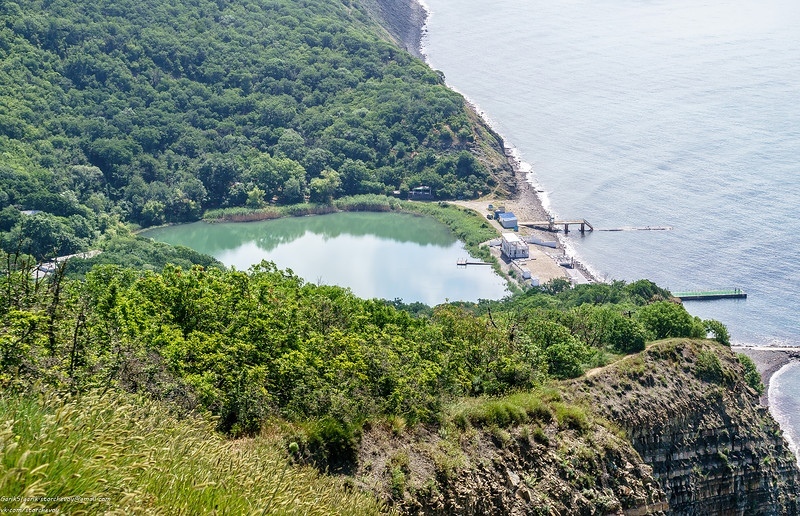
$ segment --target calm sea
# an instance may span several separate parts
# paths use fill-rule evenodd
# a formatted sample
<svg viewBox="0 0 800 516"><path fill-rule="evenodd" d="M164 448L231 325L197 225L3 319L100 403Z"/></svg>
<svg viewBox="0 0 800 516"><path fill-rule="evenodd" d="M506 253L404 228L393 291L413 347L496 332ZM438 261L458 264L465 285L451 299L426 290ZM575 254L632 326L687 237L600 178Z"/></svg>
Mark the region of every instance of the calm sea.
<svg viewBox="0 0 800 516"><path fill-rule="evenodd" d="M686 304L692 314L725 322L736 344L800 345L800 104L800 3L795 0L611 0L607 1L425 0L431 14L422 47L432 67L443 71L450 85L472 100L530 168L532 180L543 190L548 209L558 217L585 218L597 228L672 226L673 231L621 231L569 236L567 246L602 278L629 280L648 278L671 291L739 287L748 292L748 300ZM800 437L800 366L776 377L773 411L796 443Z"/></svg>

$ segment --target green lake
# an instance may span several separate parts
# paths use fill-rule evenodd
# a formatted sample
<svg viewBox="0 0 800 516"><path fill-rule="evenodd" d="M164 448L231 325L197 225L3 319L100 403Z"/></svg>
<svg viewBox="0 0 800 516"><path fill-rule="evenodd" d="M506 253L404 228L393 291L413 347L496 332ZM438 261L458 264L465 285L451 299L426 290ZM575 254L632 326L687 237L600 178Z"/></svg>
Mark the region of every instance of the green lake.
<svg viewBox="0 0 800 516"><path fill-rule="evenodd" d="M290 269L308 282L348 287L357 295L364 298L402 299L406 302L422 302L433 306L448 300L475 301L482 299L499 299L508 293L505 282L487 266L456 267L458 259L468 257L462 242L458 241L446 226L428 217L393 213L344 212L329 215L285 218L276 220L244 223L195 223L148 230L141 235L175 245L182 245L212 256L228 266L242 271L264 260L275 262L280 268Z"/></svg>

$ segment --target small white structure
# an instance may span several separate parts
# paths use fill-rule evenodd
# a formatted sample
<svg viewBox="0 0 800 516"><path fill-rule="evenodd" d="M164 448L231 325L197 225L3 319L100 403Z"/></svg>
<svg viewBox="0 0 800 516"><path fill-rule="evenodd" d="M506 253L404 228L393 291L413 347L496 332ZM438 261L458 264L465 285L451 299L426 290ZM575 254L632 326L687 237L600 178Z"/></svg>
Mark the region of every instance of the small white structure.
<svg viewBox="0 0 800 516"><path fill-rule="evenodd" d="M502 233L501 249L503 254L510 259L525 258L529 258L529 251L528 244L521 240L519 236L514 233Z"/></svg>
<svg viewBox="0 0 800 516"><path fill-rule="evenodd" d="M518 220L516 216L511 212L504 212L496 215L497 220L502 227L506 229L516 228L518 225Z"/></svg>
<svg viewBox="0 0 800 516"><path fill-rule="evenodd" d="M520 274L523 279L531 279L531 272L528 268L523 266L520 262L516 261L512 261L512 264L515 270Z"/></svg>

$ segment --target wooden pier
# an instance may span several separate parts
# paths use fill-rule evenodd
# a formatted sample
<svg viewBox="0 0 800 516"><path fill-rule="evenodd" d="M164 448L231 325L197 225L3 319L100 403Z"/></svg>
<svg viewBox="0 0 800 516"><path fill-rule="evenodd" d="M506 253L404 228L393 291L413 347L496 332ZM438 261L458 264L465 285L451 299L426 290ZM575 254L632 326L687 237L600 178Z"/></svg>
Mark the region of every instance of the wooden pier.
<svg viewBox="0 0 800 516"><path fill-rule="evenodd" d="M570 226L579 225L580 229L579 231L583 234L586 230L593 231L594 229L590 223L584 219L564 220L556 220L552 218L550 220L542 221L534 221L518 222L519 226L533 227L537 228L546 229L550 231L558 231L558 227L563 226L565 234L568 234L570 230Z"/></svg>
<svg viewBox="0 0 800 516"><path fill-rule="evenodd" d="M734 299L746 299L747 295L744 291L738 288L722 290L695 291L679 292L673 292L672 295L682 301L701 300Z"/></svg>

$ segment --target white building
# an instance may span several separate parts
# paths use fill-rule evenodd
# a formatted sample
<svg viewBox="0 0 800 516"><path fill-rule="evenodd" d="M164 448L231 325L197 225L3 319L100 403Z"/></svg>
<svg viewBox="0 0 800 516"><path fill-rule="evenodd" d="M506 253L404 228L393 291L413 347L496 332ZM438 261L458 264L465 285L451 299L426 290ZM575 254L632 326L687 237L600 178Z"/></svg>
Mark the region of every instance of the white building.
<svg viewBox="0 0 800 516"><path fill-rule="evenodd" d="M503 254L510 259L525 258L529 258L529 251L528 244L521 240L517 234L513 233L502 233L501 248Z"/></svg>

